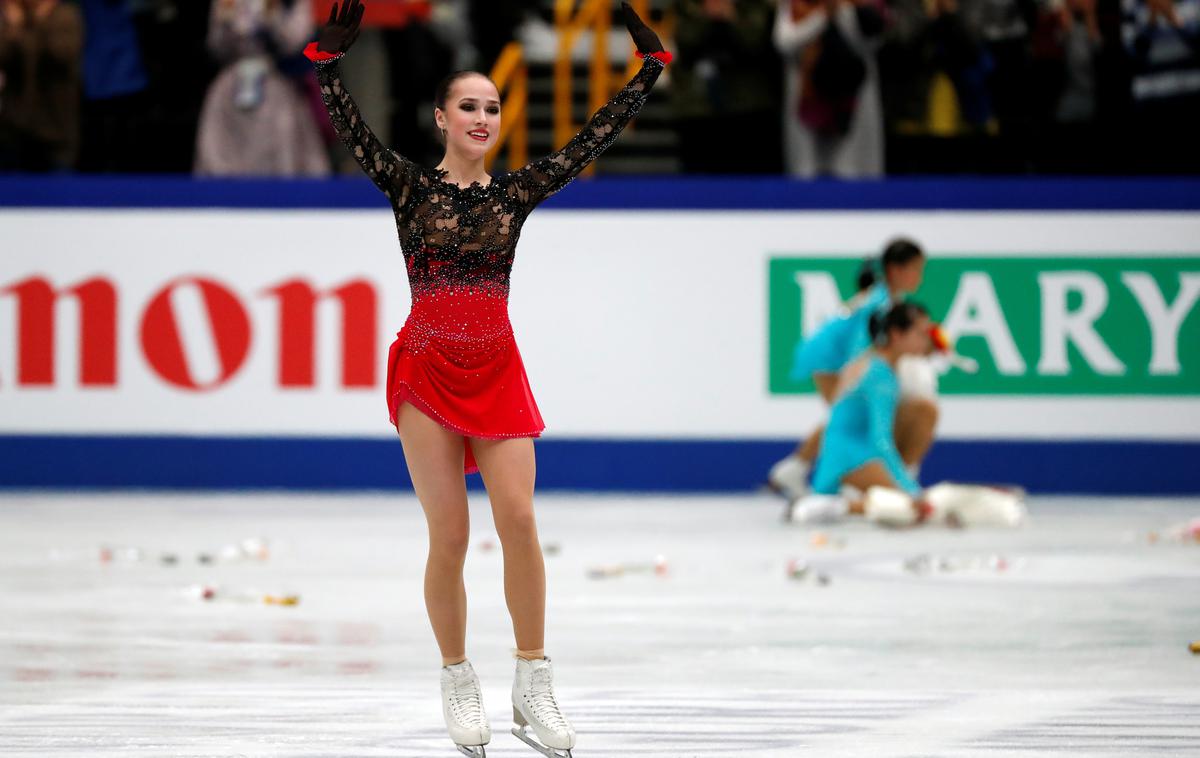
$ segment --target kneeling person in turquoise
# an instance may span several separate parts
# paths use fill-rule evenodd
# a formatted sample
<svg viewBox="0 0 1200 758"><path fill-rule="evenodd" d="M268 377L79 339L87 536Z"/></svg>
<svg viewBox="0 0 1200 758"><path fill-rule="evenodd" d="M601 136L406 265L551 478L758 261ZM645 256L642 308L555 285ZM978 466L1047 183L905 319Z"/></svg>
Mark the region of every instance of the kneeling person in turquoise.
<svg viewBox="0 0 1200 758"><path fill-rule="evenodd" d="M813 478L813 489L817 494L836 495L845 484L865 494L874 485L899 490L914 496L919 494L921 488L908 473L895 443L894 428L900 393L895 367L901 356L926 354L930 347L930 320L923 306L909 302L895 305L884 314L873 317L869 326L872 348L843 370ZM841 501L849 513L862 513L862 503ZM816 514L797 513L799 520L811 521Z"/></svg>

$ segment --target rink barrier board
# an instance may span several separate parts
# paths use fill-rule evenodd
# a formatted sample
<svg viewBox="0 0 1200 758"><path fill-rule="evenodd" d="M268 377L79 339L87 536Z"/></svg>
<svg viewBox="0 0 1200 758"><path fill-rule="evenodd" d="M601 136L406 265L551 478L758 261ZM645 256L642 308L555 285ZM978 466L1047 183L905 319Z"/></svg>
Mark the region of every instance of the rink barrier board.
<svg viewBox="0 0 1200 758"><path fill-rule="evenodd" d="M257 436L151 436L140 432L130 435L0 435L0 489L325 490L408 490L410 486L400 449L394 439ZM1200 211L1200 180L1185 178L1147 179L1067 178L907 179L855 182L746 178L604 178L576 182L544 204L547 209L649 211L689 210L896 211L1164 211ZM1200 441L1077 439L978 440L957 438L937 442L925 467L922 480L1018 482L1037 494L1200 495ZM749 492L758 486L768 466L791 448L795 441L763 439L653 439L612 437L547 439L538 442L539 488L551 490L629 492ZM387 203L370 182L360 178L325 180L209 180L159 177L0 177L0 208L161 209L383 209Z"/></svg>
<svg viewBox="0 0 1200 758"><path fill-rule="evenodd" d="M910 178L848 182L832 180L797 181L773 177L698 178L605 178L576 181L540 206L547 209L640 210L898 210L1191 211L1200 210L1200 178ZM0 177L0 207L121 209L140 208L187 208L312 209L385 208L388 202L366 178L274 180L270 179L225 180L154 176L134 177L85 177Z"/></svg>
<svg viewBox="0 0 1200 758"><path fill-rule="evenodd" d="M215 490L412 491L400 445L394 439L140 436L38 436L0 435L0 490L103 490L135 488L157 490ZM944 440L936 443L920 475L925 485L944 480L1022 484L1030 493L1168 496L1200 495L1200 442L1173 442L1108 440L1050 441ZM662 493L749 493L759 488L769 466L793 449L794 441L775 440L540 439L536 444L539 490ZM467 477L472 487L482 486L479 475Z"/></svg>

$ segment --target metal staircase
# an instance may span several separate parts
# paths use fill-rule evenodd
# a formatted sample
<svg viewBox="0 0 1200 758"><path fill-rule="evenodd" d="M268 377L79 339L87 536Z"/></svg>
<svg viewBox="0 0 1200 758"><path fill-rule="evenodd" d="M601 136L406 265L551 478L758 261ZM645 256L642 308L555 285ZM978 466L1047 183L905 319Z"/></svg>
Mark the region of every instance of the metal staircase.
<svg viewBox="0 0 1200 758"><path fill-rule="evenodd" d="M505 127L494 165L502 169L515 168L522 157L537 158L558 149L585 124L596 108L624 85L639 63L629 58L630 46L623 26L613 29L613 9L617 6L607 0L555 0L554 11L555 24L531 25L502 55L496 69L506 80L500 83L506 116L524 120L519 126ZM669 99L669 68L663 74L637 119L593 167L594 173L610 175L678 173L680 167ZM639 10L645 18L648 2L641 0ZM512 71L515 59L521 61L515 77ZM669 37L660 29L664 41Z"/></svg>

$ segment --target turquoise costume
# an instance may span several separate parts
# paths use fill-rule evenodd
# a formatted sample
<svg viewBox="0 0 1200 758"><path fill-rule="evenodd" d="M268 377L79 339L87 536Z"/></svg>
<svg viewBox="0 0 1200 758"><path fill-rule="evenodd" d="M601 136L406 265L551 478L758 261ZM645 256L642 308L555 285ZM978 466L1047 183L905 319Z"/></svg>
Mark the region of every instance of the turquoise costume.
<svg viewBox="0 0 1200 758"><path fill-rule="evenodd" d="M848 310L831 318L806 340L796 347L790 376L793 381L802 381L817 373L837 373L870 345L869 324L872 315L891 306L891 297L886 284L880 282L848 304Z"/></svg>
<svg viewBox="0 0 1200 758"><path fill-rule="evenodd" d="M900 393L896 375L891 366L877 356L871 355L867 368L857 385L834 401L813 478L813 491L820 494L835 494L840 491L842 477L874 459L883 464L899 487L911 495L917 495L921 486L907 473L894 441L894 421Z"/></svg>

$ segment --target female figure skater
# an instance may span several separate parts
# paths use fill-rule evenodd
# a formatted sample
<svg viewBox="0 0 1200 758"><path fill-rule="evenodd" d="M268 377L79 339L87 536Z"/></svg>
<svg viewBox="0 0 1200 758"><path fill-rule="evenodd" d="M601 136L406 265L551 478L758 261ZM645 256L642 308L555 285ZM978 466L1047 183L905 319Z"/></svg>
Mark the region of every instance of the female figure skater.
<svg viewBox="0 0 1200 758"><path fill-rule="evenodd" d="M797 507L796 518L808 522L839 519L849 513L865 513L865 497L851 502L839 496L842 486L850 486L865 495L873 487L883 487L917 497L921 488L906 470L895 442L894 430L900 393L896 367L903 356L927 354L930 347L931 324L925 309L918 304L907 302L892 306L886 313L873 315L869 326L872 348L845 368L840 376L836 400L833 404L813 479L814 496L803 499Z"/></svg>
<svg viewBox="0 0 1200 758"><path fill-rule="evenodd" d="M479 470L487 488L504 554L505 593L518 647L513 693L514 734L547 756L570 756L576 733L560 711L553 691L551 662L544 654L545 572L533 511L535 464L533 441L544 427L517 350L506 306L516 242L526 217L544 199L563 188L610 144L641 108L670 55L626 3L623 7L627 26L644 61L639 73L561 150L505 176L488 176L483 158L500 133L501 105L496 87L485 75L469 71L452 74L437 90L434 116L446 144L445 156L435 170L421 167L382 145L365 124L339 73L338 60L356 40L364 10L361 0L345 0L306 52L316 65L323 98L342 141L393 206L412 291L412 310L389 355L388 408L401 440L407 465L428 523L430 546L424 584L427 610L442 657L443 710L450 736L465 755L482 756L491 736L477 678L465 654L466 597L462 573L470 531L464 473Z"/></svg>
<svg viewBox="0 0 1200 758"><path fill-rule="evenodd" d="M797 348L791 372L792 379L800 381L811 377L818 392L827 403L832 403L842 368L869 346L869 319L917 289L922 281L926 257L921 247L911 240L900 238L889 243L881 256L882 281L876 282L868 270L860 273L858 294L846 304L844 311L831 319ZM794 503L807 492L808 475L821 447L822 427L818 426L790 455L774 464L768 475L769 486L788 500L783 519L791 520ZM927 428L930 439L936 419L936 405L931 419L928 412L930 403L923 401L904 405L899 426L905 440L919 440L921 435L907 427ZM928 448L906 444L903 449L918 462Z"/></svg>

